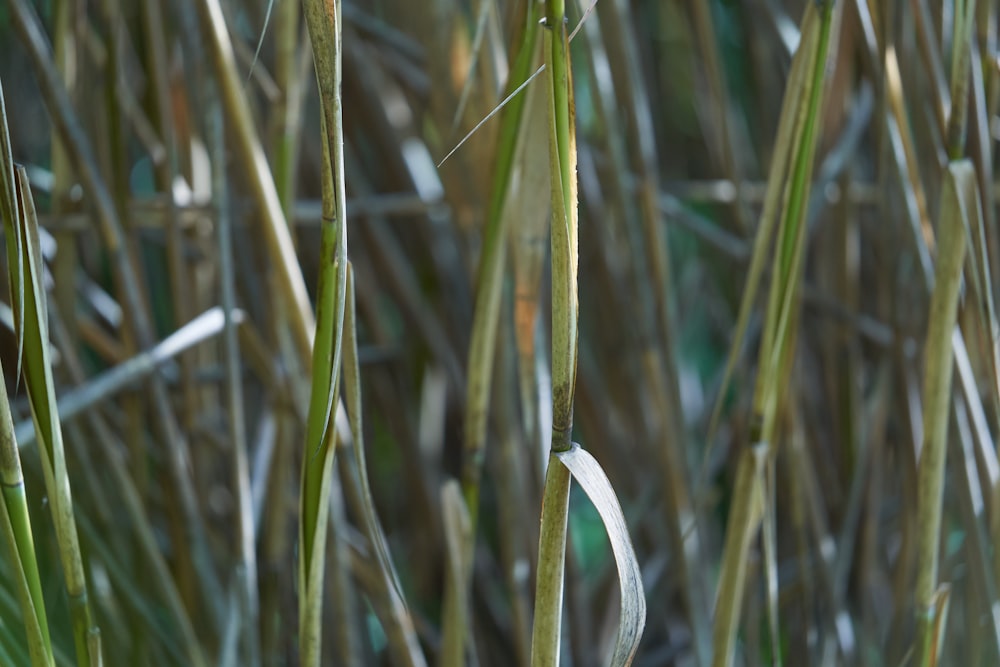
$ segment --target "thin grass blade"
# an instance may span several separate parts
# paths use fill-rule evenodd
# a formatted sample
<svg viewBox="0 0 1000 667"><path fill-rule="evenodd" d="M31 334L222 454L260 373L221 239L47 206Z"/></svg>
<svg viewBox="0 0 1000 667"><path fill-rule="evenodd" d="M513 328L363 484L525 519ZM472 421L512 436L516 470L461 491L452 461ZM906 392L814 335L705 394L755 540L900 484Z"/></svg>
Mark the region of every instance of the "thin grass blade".
<svg viewBox="0 0 1000 667"><path fill-rule="evenodd" d="M78 536L58 414L51 365L45 294L42 279L42 263L37 230L37 220L26 171L21 167L15 171L20 219L4 221L6 225L20 226L20 235L26 242L22 249L21 265L24 269L24 294L11 294L12 300L25 313L21 326L25 342L25 376L31 410L40 445L45 484L50 500L70 608L78 666L100 665L98 630L92 619Z"/></svg>
<svg viewBox="0 0 1000 667"><path fill-rule="evenodd" d="M348 261L344 339L344 397L353 453L353 466L357 481L356 487L349 490L359 496L362 528L375 555L375 564L381 583L380 589L385 597L381 606L389 611L389 617L384 621L392 655L397 663L409 667L423 667L426 663L414 630L410 611L407 607L397 573L376 510L369 482L362 417L361 380L358 352L354 276L353 268ZM338 432L342 431L343 424L338 410ZM338 437L346 442L348 435L342 433Z"/></svg>
<svg viewBox="0 0 1000 667"><path fill-rule="evenodd" d="M25 626L30 657L34 667L54 664L54 660L26 496L20 458L11 415L6 383L0 381L0 492L0 524L10 551L10 561L13 565L12 572ZM14 222L20 220L20 211L15 190L14 164L11 153L2 85L0 85L0 216L3 220L7 242L8 265L11 275L11 288L20 295L15 302L22 305L17 311L15 326L18 333L18 376L23 345L23 266L21 262L22 243L19 230L24 227Z"/></svg>

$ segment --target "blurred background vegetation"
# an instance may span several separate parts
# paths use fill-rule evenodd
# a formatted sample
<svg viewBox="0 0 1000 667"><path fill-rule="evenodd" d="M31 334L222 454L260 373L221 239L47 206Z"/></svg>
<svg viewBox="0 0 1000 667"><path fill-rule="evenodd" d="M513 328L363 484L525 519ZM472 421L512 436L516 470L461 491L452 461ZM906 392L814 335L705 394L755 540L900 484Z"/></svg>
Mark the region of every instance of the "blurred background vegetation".
<svg viewBox="0 0 1000 667"><path fill-rule="evenodd" d="M737 326L752 256L771 257L771 237L755 235L787 173L770 170L784 147L778 131L794 55L804 43L807 0L605 0L568 4L570 29L592 10L571 42L578 150L580 334L574 437L602 464L621 502L642 572L649 614L636 665L916 665L924 600L915 585L928 492L917 459L939 424L930 414L925 356L935 261L952 164L966 157L973 170L960 196L969 254L954 343L955 382L944 381L947 458L934 585L933 639L943 665L1000 665L1000 475L995 440L1000 420L994 282L1000 260L993 168L998 96L997 2L990 0L837 0L822 75L816 146L802 217L804 270L787 293L802 307L791 318L790 373L757 368L767 339L766 294L775 272L765 259L761 298L750 293L747 325ZM89 600L106 665L298 665L297 530L310 370L288 285L303 279L313 295L320 269L322 136L311 45L295 0L7 0L0 5L0 70L13 158L25 166L39 217L51 354ZM349 250L355 281L365 457L341 436L332 484L323 631L325 665L438 664L450 558L447 480L466 475L470 349L480 263L492 241L484 232L503 141L499 116L486 121L441 166L436 165L510 93L516 41L535 11L528 0L345 0L343 7L343 120ZM482 479L467 614L470 637L465 664L528 665L543 470L550 428L548 234L514 222L506 236ZM605 664L617 625L619 589L604 526L585 495L573 492L570 509L562 664L583 667ZM16 303L6 301L0 348L57 665L76 663L67 593L20 363ZM0 558L0 664L30 665L12 560ZM754 389L761 376L777 378L774 436L750 497L737 488L738 460L762 436ZM720 657L720 579L726 550L743 564L733 655ZM522 217L546 218L549 196L536 197L530 160L520 163ZM285 254L259 183L262 173L273 183L295 255ZM738 511L761 501L742 550L730 545ZM548 160L547 136L526 129L527 152ZM236 80L217 49L231 40Z"/></svg>

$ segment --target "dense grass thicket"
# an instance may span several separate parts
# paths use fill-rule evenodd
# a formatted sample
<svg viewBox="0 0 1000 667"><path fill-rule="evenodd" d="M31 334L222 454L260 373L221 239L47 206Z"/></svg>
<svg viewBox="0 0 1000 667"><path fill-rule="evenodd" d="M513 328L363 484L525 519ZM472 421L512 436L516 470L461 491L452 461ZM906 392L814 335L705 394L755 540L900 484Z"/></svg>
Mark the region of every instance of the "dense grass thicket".
<svg viewBox="0 0 1000 667"><path fill-rule="evenodd" d="M0 4L0 210L5 246L0 332L0 664L16 666L517 666L1000 665L1000 326L996 306L1000 251L994 171L1000 92L997 0L76 0L7 0Z"/></svg>

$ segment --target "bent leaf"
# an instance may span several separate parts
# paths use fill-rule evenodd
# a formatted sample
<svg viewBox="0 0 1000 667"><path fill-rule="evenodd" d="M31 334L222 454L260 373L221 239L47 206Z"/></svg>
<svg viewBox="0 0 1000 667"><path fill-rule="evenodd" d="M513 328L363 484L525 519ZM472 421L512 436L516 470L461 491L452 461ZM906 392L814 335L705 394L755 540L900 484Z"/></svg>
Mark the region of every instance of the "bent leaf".
<svg viewBox="0 0 1000 667"><path fill-rule="evenodd" d="M569 470L590 499L600 516L611 544L616 563L621 594L621 607L618 633L610 665L614 667L622 667L632 664L644 629L646 617L646 606L640 568L630 539L621 507L608 478L595 458L574 442L569 450L553 453Z"/></svg>

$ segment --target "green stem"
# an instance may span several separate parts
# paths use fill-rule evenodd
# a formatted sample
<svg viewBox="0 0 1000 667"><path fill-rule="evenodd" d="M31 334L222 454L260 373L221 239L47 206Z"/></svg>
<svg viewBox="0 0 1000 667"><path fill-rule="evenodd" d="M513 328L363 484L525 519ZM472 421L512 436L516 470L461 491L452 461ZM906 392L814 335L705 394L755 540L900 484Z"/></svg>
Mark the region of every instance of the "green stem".
<svg viewBox="0 0 1000 667"><path fill-rule="evenodd" d="M532 667L554 667L559 664L563 594L565 574L565 558L571 473L554 454L550 454L544 488L536 590L536 597L531 659Z"/></svg>
<svg viewBox="0 0 1000 667"><path fill-rule="evenodd" d="M545 483L541 521L535 616L532 641L532 666L537 667L556 667L559 656L567 526L571 475L554 454L570 450L572 446L573 410L577 361L578 290L576 154L573 97L564 1L553 0L547 4L544 42L549 96L551 185L552 189L551 259L552 291L552 443Z"/></svg>

